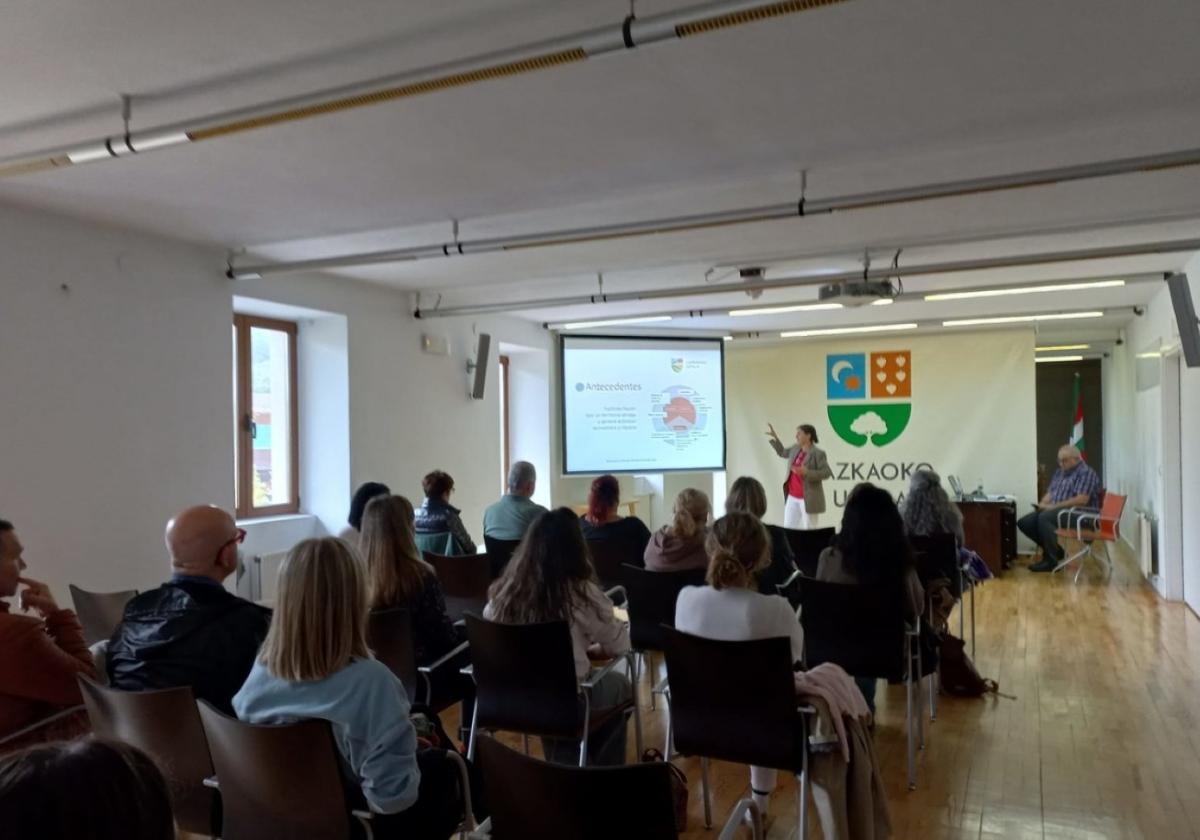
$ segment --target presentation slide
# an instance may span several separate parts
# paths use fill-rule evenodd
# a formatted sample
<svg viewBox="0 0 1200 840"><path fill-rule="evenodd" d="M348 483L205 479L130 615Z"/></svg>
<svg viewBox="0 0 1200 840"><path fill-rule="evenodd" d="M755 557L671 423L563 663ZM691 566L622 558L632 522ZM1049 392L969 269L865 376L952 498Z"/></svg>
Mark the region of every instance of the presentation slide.
<svg viewBox="0 0 1200 840"><path fill-rule="evenodd" d="M723 470L725 466L725 415L722 340L705 339L610 338L562 336L562 389L564 469L567 474Z"/></svg>

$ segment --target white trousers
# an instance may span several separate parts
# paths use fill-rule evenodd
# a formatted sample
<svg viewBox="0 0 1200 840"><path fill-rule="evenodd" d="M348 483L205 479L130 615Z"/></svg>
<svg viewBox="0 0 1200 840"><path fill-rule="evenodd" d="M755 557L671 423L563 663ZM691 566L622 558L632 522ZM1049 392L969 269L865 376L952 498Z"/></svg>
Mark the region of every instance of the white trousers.
<svg viewBox="0 0 1200 840"><path fill-rule="evenodd" d="M808 514L804 499L794 497L789 495L786 501L784 513L784 528L800 530L810 530L818 528L819 514Z"/></svg>

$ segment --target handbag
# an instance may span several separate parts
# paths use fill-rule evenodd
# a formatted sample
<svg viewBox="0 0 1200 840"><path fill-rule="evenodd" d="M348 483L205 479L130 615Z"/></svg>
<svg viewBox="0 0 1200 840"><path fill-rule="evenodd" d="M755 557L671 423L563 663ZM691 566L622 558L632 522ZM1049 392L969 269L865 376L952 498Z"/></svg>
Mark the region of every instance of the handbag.
<svg viewBox="0 0 1200 840"><path fill-rule="evenodd" d="M940 646L940 685L949 694L967 697L980 697L986 694L999 694L997 681L984 678L979 674L971 660L966 654L964 641L947 632L942 635Z"/></svg>
<svg viewBox="0 0 1200 840"><path fill-rule="evenodd" d="M681 834L687 830L687 818L688 788L686 774L671 762L666 760L662 753L658 749L650 748L645 750L641 758L642 763L662 762L669 768L671 789L675 813L676 830Z"/></svg>

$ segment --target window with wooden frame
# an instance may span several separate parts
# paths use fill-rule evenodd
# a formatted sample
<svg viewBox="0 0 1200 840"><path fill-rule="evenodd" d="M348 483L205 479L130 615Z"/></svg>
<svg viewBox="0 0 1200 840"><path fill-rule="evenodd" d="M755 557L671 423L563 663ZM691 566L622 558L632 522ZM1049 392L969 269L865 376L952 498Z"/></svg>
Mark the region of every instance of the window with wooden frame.
<svg viewBox="0 0 1200 840"><path fill-rule="evenodd" d="M236 514L239 519L299 512L299 455L296 344L296 323L236 314L233 321L236 491Z"/></svg>

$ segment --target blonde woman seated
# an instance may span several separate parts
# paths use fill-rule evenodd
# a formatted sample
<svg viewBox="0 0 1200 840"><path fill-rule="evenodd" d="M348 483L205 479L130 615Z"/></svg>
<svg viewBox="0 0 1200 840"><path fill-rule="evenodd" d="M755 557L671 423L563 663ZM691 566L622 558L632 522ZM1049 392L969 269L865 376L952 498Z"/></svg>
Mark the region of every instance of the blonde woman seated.
<svg viewBox="0 0 1200 840"><path fill-rule="evenodd" d="M370 610L404 608L410 612L417 666L429 665L465 641L465 629L455 626L447 614L444 593L433 568L423 560L415 542L414 507L403 496L389 495L370 500L362 519L361 551L366 561ZM463 651L456 665L442 666L434 676L432 705L436 708L464 699L462 720L470 722L474 695L474 681L460 673L460 668L469 664L469 652Z"/></svg>
<svg viewBox="0 0 1200 840"><path fill-rule="evenodd" d="M577 516L569 508L557 508L536 518L499 579L492 584L483 616L489 620L509 624L527 624L565 620L569 623L577 679L585 679L592 669L588 653L609 657L628 652L630 644L627 626L614 617L612 601L599 589ZM589 763L616 765L625 763L627 718L618 713L589 736ZM590 694L593 719L632 698L631 684L624 674L612 671L601 679ZM543 737L543 750L548 761L571 765L578 761L578 741Z"/></svg>
<svg viewBox="0 0 1200 840"><path fill-rule="evenodd" d="M704 638L726 641L743 641L779 637L790 638L793 662L801 661L803 653L803 633L796 614L786 599L778 595L765 595L758 592L756 576L770 564L771 544L765 528L752 514L732 511L714 523L707 540L709 559L707 586L682 588L677 603L675 621L677 629ZM770 794L776 784L777 770L751 766L751 787L754 801L765 816Z"/></svg>
<svg viewBox="0 0 1200 840"><path fill-rule="evenodd" d="M705 545L708 521L711 513L711 506L708 496L699 490L688 488L679 493L675 502L673 522L655 532L644 552L645 568L652 571L674 571L707 568L708 560Z"/></svg>
<svg viewBox="0 0 1200 840"><path fill-rule="evenodd" d="M442 750L418 749L417 736L409 716L409 702L400 683L387 667L372 658L366 644L367 590L360 562L343 540L328 538L305 540L294 547L279 570L277 603L263 647L244 685L232 700L237 717L253 724L286 724L305 719L329 720L337 747L344 762L343 773L355 786L346 792L354 808L364 800L375 816L372 826L376 838L447 838L458 824L463 810L457 774Z"/></svg>

